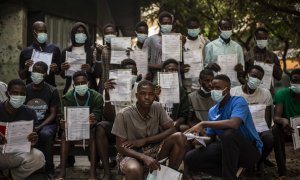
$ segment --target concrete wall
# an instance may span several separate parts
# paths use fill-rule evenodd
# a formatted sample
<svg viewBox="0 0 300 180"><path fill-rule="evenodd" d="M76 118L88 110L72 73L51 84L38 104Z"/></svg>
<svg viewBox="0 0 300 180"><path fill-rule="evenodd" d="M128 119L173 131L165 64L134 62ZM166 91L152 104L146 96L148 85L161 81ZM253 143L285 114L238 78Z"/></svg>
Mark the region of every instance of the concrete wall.
<svg viewBox="0 0 300 180"><path fill-rule="evenodd" d="M0 67L0 81L6 82L6 83L10 80L14 78L18 78L19 55L22 48L25 47L26 41L27 20L26 15L26 10L22 6L18 6L14 4L1 4L0 9Z"/></svg>

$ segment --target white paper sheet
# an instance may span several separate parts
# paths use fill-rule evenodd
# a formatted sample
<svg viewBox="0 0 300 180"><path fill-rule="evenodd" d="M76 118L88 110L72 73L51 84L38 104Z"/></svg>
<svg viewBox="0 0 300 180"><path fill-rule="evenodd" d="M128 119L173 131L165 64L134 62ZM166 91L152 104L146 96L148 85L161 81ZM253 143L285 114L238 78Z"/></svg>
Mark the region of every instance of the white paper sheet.
<svg viewBox="0 0 300 180"><path fill-rule="evenodd" d="M237 73L234 69L234 68L237 64L237 54L227 54L225 55L218 55L217 64L221 67L221 71L217 73L220 74L224 74L228 76L231 80L232 83L230 84L233 84L233 82L239 82L237 78Z"/></svg>
<svg viewBox="0 0 300 180"><path fill-rule="evenodd" d="M185 76L185 78L198 78L200 73L203 69L203 60L202 51L198 50L189 50L184 52L184 64L189 64L190 66L190 70L188 72L184 74Z"/></svg>
<svg viewBox="0 0 300 180"><path fill-rule="evenodd" d="M50 70L50 66L52 61L53 53L49 53L45 52L37 51L34 49L33 50L31 60L33 60L33 64L29 69L30 72L32 72L33 65L37 62L41 61L45 62L48 66L48 69L47 74L49 74Z"/></svg>
<svg viewBox="0 0 300 180"><path fill-rule="evenodd" d="M182 60L182 56L181 58L182 52L182 43L180 39L181 38L181 34L179 33L171 33L169 34L163 34L162 37L162 61L166 61L166 60L171 58L181 62Z"/></svg>
<svg viewBox="0 0 300 180"><path fill-rule="evenodd" d="M181 180L182 178L182 173L179 172L166 166L162 165L160 165L161 169L160 170L156 170L151 173L149 173L146 179L147 180Z"/></svg>
<svg viewBox="0 0 300 180"><path fill-rule="evenodd" d="M111 38L111 50L112 48L111 55L111 59L110 63L113 64L121 64L121 60L122 61L127 58L128 58L126 51L129 48L131 48L131 38L129 37L113 37L115 38Z"/></svg>
<svg viewBox="0 0 300 180"><path fill-rule="evenodd" d="M249 107L252 117L255 127L258 133L259 132L263 132L269 130L269 128L266 122L265 117L265 113L266 105L258 104L251 104L253 105L249 105Z"/></svg>
<svg viewBox="0 0 300 180"><path fill-rule="evenodd" d="M30 152L31 146L31 141L30 143L27 136L33 132L33 120L30 121L19 121L7 123L5 136L7 140L7 142L2 148L2 153L11 153L26 152Z"/></svg>
<svg viewBox="0 0 300 180"><path fill-rule="evenodd" d="M73 76L74 73L78 71L81 71L81 66L84 64L86 64L86 53L82 53L80 54L72 52L70 52L66 51L66 62L69 63L70 67L67 71L66 69L65 75L68 76Z"/></svg>
<svg viewBox="0 0 300 180"><path fill-rule="evenodd" d="M66 135L67 133L66 140L68 141L72 141L89 139L90 137L90 129L89 118L90 112L89 107L64 107L66 108L65 113L66 111Z"/></svg>
<svg viewBox="0 0 300 180"><path fill-rule="evenodd" d="M142 74L142 77L145 78L148 71L148 51L146 50L136 50L131 52L131 57L136 63L138 72L138 76L140 74Z"/></svg>
<svg viewBox="0 0 300 180"><path fill-rule="evenodd" d="M300 148L300 126L299 128L300 124L300 117L293 117L295 118L291 118L290 123L291 121L291 126L294 130L294 133L292 135L294 147L294 151L295 150Z"/></svg>
<svg viewBox="0 0 300 180"><path fill-rule="evenodd" d="M110 100L113 102L118 102L123 101L130 102L131 100L131 90L132 86L131 83L131 79L132 73L130 69L119 69L115 70L110 70L109 75L109 79L115 79L114 82L116 83L115 88L109 91L110 95Z"/></svg>
<svg viewBox="0 0 300 180"><path fill-rule="evenodd" d="M191 140L195 139L201 144L205 147L206 147L206 142L205 144L204 140L209 140L210 138L211 137L200 136L194 135L196 134L188 133L183 134L187 137L187 140Z"/></svg>
<svg viewBox="0 0 300 180"><path fill-rule="evenodd" d="M254 61L254 64L257 65L261 66L264 70L264 76L260 85L260 87L267 88L265 89L270 89L272 83L273 75L273 68L274 64L271 64L262 62Z"/></svg>
<svg viewBox="0 0 300 180"><path fill-rule="evenodd" d="M161 92L159 98L159 102L164 104L179 103L180 101L179 82L178 73L165 73L159 72L158 75L158 81L159 85L161 88Z"/></svg>

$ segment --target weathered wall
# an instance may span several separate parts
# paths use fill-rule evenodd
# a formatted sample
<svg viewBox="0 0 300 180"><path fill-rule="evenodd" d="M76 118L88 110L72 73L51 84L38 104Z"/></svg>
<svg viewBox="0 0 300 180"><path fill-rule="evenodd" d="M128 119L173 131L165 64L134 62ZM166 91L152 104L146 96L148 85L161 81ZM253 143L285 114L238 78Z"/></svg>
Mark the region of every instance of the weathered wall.
<svg viewBox="0 0 300 180"><path fill-rule="evenodd" d="M0 9L0 81L6 82L6 83L10 80L14 78L18 78L18 67L19 55L22 48L25 47L26 38L25 33L26 35L27 24L26 15L26 11L23 7L12 4L1 4Z"/></svg>

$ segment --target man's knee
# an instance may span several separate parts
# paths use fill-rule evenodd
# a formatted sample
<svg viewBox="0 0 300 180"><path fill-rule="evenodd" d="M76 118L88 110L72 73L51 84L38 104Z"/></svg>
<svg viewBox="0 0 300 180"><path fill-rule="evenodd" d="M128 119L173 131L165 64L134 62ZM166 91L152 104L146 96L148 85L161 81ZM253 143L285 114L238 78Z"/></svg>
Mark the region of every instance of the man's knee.
<svg viewBox="0 0 300 180"><path fill-rule="evenodd" d="M39 139L43 141L44 142L46 142L53 141L55 136L55 132L54 130L42 129L38 132L39 138Z"/></svg>
<svg viewBox="0 0 300 180"><path fill-rule="evenodd" d="M130 161L126 163L126 166L124 170L124 174L127 176L134 177L141 177L142 179L143 173L143 166L137 161L130 160Z"/></svg>
<svg viewBox="0 0 300 180"><path fill-rule="evenodd" d="M29 163L31 167L34 167L35 169L39 169L43 167L45 164L45 158L42 152L34 148L33 147L30 153L30 155L32 157L29 158L31 162Z"/></svg>
<svg viewBox="0 0 300 180"><path fill-rule="evenodd" d="M173 142L182 147L186 146L187 142L187 138L186 137L183 133L179 132L177 132L171 135L169 140Z"/></svg>
<svg viewBox="0 0 300 180"><path fill-rule="evenodd" d="M264 148L265 147L268 147L269 148L273 147L274 143L274 138L272 133L270 132L265 133L261 138L263 143Z"/></svg>
<svg viewBox="0 0 300 180"><path fill-rule="evenodd" d="M106 136L105 129L100 125L99 124L96 128L96 137L99 138L106 138Z"/></svg>

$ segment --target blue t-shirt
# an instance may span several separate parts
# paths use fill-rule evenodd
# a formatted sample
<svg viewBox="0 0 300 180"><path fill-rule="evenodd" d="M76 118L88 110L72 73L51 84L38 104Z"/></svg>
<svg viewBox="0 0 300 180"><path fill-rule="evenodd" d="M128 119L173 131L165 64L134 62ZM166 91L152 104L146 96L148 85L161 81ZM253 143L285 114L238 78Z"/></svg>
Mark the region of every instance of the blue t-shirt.
<svg viewBox="0 0 300 180"><path fill-rule="evenodd" d="M260 152L260 154L263 146L263 144L255 128L251 114L248 105L246 101L243 97L239 96L232 96L223 108L219 108L220 104L221 103L218 103L209 110L208 116L208 120L211 121L216 121L225 120L233 118L240 118L242 121L242 123L238 130L248 139L253 142L254 141L256 142L256 146ZM207 135L220 135L224 133L224 130L216 130L208 127L206 131Z"/></svg>

